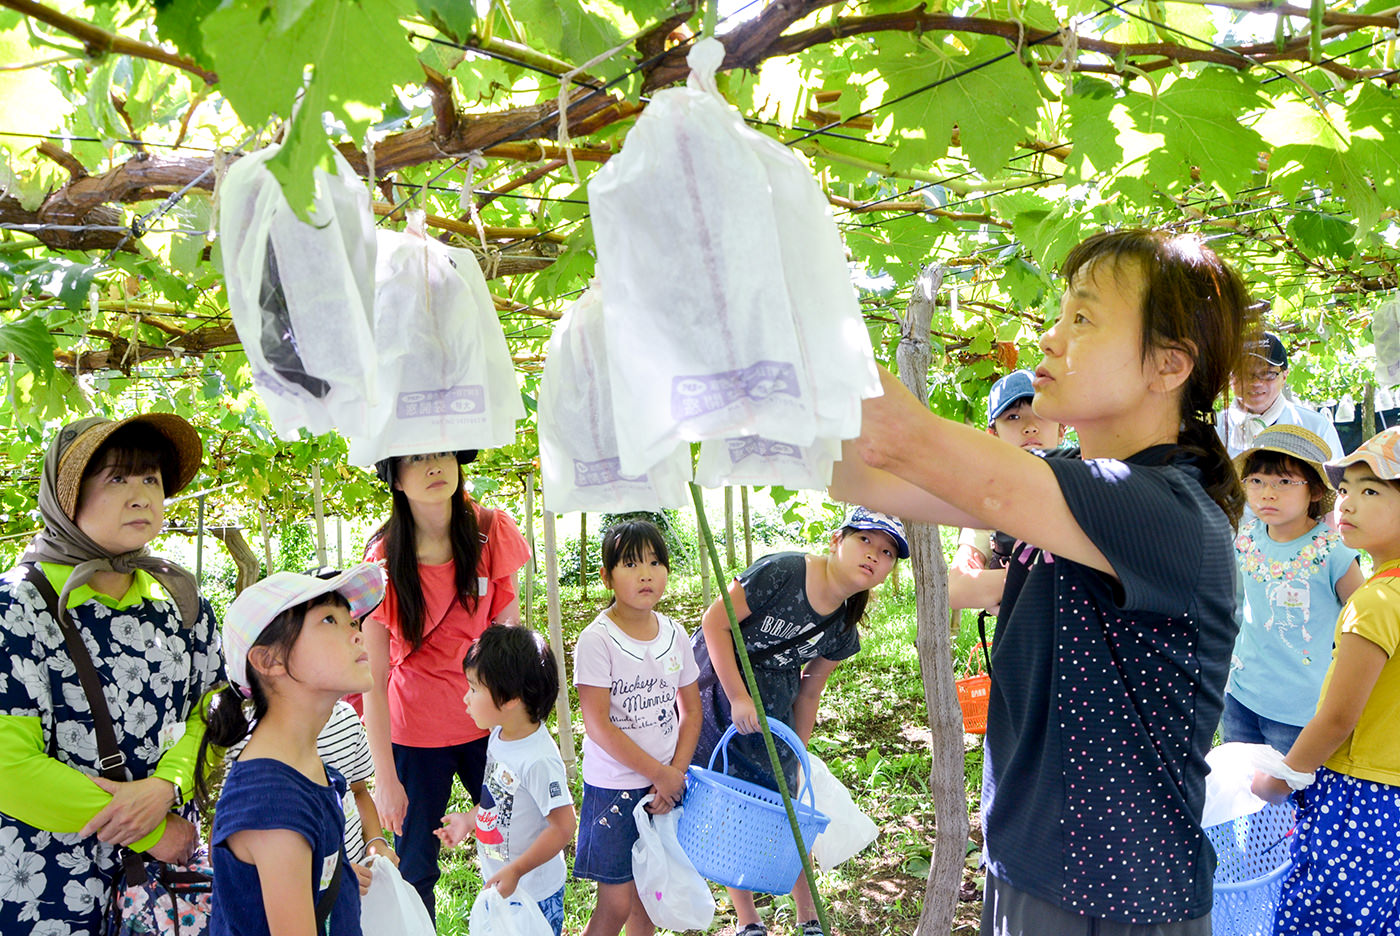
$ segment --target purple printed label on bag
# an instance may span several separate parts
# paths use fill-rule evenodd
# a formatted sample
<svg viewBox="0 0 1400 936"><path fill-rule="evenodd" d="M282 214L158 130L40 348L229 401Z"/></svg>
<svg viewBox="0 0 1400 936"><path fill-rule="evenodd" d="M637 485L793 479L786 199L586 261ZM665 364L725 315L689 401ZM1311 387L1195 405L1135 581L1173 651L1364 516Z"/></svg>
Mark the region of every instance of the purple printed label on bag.
<svg viewBox="0 0 1400 936"><path fill-rule="evenodd" d="M400 393L397 398L396 416L400 419L452 415L469 415L482 413L485 409L485 394L483 385L471 385L431 391L412 391Z"/></svg>
<svg viewBox="0 0 1400 936"><path fill-rule="evenodd" d="M610 484L620 481L632 483L644 482L646 478L645 474L637 476L626 476L620 472L620 458L608 458L590 462L574 459L575 483L576 487L589 487Z"/></svg>
<svg viewBox="0 0 1400 936"><path fill-rule="evenodd" d="M796 459L802 459L802 449L795 445L754 435L734 438L725 441L732 464L736 464L751 456L762 458L773 458L778 457Z"/></svg>
<svg viewBox="0 0 1400 936"><path fill-rule="evenodd" d="M776 394L784 394L797 398L801 397L794 365L785 362L761 361L747 368L707 375L680 376L673 379L671 399L672 415L678 419L694 418L723 408L741 399L761 401Z"/></svg>

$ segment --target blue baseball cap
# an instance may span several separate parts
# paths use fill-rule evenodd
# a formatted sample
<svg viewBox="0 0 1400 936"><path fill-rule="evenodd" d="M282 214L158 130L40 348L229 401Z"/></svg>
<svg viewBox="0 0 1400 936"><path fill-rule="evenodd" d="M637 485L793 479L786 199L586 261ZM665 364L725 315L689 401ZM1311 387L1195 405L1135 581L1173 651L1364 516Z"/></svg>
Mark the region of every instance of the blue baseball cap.
<svg viewBox="0 0 1400 936"><path fill-rule="evenodd" d="M859 506L854 506L848 513L842 524L841 529L871 530L885 533L895 542L899 559L909 558L909 549L904 527L901 521L894 517Z"/></svg>
<svg viewBox="0 0 1400 936"><path fill-rule="evenodd" d="M1003 377L994 384L988 397L988 424L990 425L1010 407L1021 400L1034 397L1033 372L1027 368L1013 372Z"/></svg>

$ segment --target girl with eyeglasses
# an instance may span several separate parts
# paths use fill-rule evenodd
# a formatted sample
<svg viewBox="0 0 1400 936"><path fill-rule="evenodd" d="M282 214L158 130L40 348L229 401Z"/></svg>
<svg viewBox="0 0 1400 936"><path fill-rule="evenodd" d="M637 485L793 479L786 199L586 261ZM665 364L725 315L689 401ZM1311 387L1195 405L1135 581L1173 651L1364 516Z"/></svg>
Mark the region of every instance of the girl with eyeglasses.
<svg viewBox="0 0 1400 936"><path fill-rule="evenodd" d="M373 688L364 696L364 713L376 778L374 797L382 822L394 833L402 877L417 889L431 915L435 916L434 887L440 875L436 831L447 808L455 776L475 803L482 790L488 732L476 724L460 703L468 688L461 662L478 637L493 623L512 624L519 618L517 574L529 557L528 545L510 516L475 503L467 494L462 466L476 458L475 450L399 456L376 464L379 477L392 488L392 512L387 522L369 539L364 558L384 564L388 582L383 604L365 620L364 635L373 674Z"/></svg>
<svg viewBox="0 0 1400 936"><path fill-rule="evenodd" d="M1234 543L1244 591L1236 610L1242 624L1232 659L1222 724L1222 740L1268 744L1285 754L1315 712L1331 654L1338 617L1347 599L1364 580L1354 551L1324 522L1336 497L1322 465L1333 456L1322 438L1296 425L1277 425L1261 431L1252 447L1233 459L1243 479L1246 498L1255 518L1244 523Z"/></svg>

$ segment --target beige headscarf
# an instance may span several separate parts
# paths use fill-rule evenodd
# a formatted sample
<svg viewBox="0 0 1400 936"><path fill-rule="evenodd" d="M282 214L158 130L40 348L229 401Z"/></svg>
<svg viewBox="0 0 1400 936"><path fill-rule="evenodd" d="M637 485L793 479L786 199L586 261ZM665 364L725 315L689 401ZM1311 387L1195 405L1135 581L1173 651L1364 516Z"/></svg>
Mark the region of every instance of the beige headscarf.
<svg viewBox="0 0 1400 936"><path fill-rule="evenodd" d="M45 527L35 537L21 558L21 562L47 562L74 567L59 596L59 613L66 616L68 595L74 590L90 580L94 573L109 571L125 575L143 569L162 584L175 602L183 625L191 626L199 614L199 599L196 581L189 571L169 560L151 555L147 547L118 555L107 551L84 533L65 509L59 495L61 474L67 483L73 470L81 473L93 452L89 450L79 465L63 465L64 455L73 444L91 430L105 430L104 435L130 422L147 422L172 439L181 462L179 478L166 480L166 494L173 494L193 477L199 466L198 451L190 465L188 437L183 434L178 439L171 433L180 431L169 421L178 419L197 442L198 436L185 420L160 413L160 418L138 417L116 424L103 417L90 417L71 424L60 430L46 453L39 495L39 508Z"/></svg>

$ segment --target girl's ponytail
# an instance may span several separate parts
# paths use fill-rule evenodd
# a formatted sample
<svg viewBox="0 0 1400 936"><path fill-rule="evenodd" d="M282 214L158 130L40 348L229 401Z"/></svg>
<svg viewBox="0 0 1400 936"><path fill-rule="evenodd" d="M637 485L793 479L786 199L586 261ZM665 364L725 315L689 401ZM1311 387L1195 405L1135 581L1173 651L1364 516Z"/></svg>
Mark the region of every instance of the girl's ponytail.
<svg viewBox="0 0 1400 936"><path fill-rule="evenodd" d="M254 721L266 712L266 702L254 681L253 696L254 719L250 720L244 708L245 699L239 691L227 685L213 695L207 712L201 713L206 725L205 733L199 745L195 767L195 800L201 810L207 810L212 804L211 790L212 766L208 762L211 748L215 750L215 756L222 761L223 751L246 738Z"/></svg>

